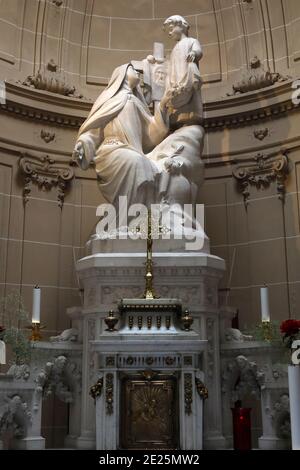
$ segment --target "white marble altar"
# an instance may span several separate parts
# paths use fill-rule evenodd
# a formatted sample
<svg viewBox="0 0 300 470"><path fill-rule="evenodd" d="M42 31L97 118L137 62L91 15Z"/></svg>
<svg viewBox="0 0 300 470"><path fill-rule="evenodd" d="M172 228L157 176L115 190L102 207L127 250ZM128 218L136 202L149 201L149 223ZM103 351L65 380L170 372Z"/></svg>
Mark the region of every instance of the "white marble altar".
<svg viewBox="0 0 300 470"><path fill-rule="evenodd" d="M94 407L88 396L88 392L99 376L107 372L103 365L97 370L100 356L100 364L104 364L104 358L107 354L115 356L115 364L127 353L151 358L155 349L155 357L163 357L170 351L182 358L185 353L194 357L191 369L194 378L196 374L200 374L209 390L209 397L205 405L204 434L204 444L206 448L222 448L226 444L222 434L220 381L218 284L225 268L223 260L217 257L200 253L192 255L188 253L174 254L154 253L154 288L160 298L179 298L184 308L189 308L194 320L190 334L177 330L166 333L151 331L145 328L138 332L128 332L126 328L115 333L106 332L105 318L110 309L116 310L117 304L122 298L141 298L144 290L145 255L141 253L131 254L99 254L81 259L78 263L78 275L84 289L84 303L82 314L84 320L83 353L83 370L86 370L83 377L82 412L81 422L82 427L78 445L91 448L95 446L95 428ZM194 424L194 431L187 434L181 429L181 448L198 449L200 445ZM97 434L97 448L108 445L101 427ZM113 367L116 391L118 388L118 368ZM118 446L118 431L114 431L114 446ZM91 364L97 368L91 370ZM181 364L178 370L184 370ZM189 435L190 442L185 441ZM160 366L156 370L165 369ZM113 419L118 419L118 413Z"/></svg>

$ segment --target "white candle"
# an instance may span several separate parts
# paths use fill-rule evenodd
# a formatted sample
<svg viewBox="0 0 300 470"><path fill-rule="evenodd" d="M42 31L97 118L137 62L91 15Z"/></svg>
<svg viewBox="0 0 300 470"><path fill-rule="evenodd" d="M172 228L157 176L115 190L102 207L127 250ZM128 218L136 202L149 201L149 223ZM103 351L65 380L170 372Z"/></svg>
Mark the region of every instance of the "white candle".
<svg viewBox="0 0 300 470"><path fill-rule="evenodd" d="M265 286L260 289L261 305L261 316L262 322L270 322L270 317L269 298L269 292L268 287Z"/></svg>
<svg viewBox="0 0 300 470"><path fill-rule="evenodd" d="M41 293L41 289L37 286L35 286L33 290L33 298L32 317L32 323L40 323L40 313Z"/></svg>
<svg viewBox="0 0 300 470"><path fill-rule="evenodd" d="M6 346L4 342L5 341L0 340L0 364L6 364Z"/></svg>

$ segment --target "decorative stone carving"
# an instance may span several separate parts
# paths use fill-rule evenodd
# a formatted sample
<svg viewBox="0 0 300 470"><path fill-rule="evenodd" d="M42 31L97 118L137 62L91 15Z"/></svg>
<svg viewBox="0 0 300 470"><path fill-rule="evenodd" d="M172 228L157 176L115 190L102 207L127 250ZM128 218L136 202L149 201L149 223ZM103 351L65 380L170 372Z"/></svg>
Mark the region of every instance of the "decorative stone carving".
<svg viewBox="0 0 300 470"><path fill-rule="evenodd" d="M214 321L211 317L206 320L206 328L208 344L207 351L207 373L208 381L212 381L213 377L213 372L215 363L214 358L215 349L214 346Z"/></svg>
<svg viewBox="0 0 300 470"><path fill-rule="evenodd" d="M95 376L97 376L96 363L96 353L92 351L89 351L88 355L89 361L89 376L90 382L94 381L95 380Z"/></svg>
<svg viewBox="0 0 300 470"><path fill-rule="evenodd" d="M199 288L199 284L196 285L180 287L182 286L158 285L156 289L158 296L164 298L180 298L184 304L196 305L202 302L201 293ZM120 298L138 298L141 294L143 290L142 283L141 286L103 286L101 289L101 303L108 305L117 304ZM144 273L142 269L135 272L133 268L131 272L119 269L114 269L108 273L107 271L103 272L103 276L107 277L109 276L116 277L122 275L125 279L134 276L140 278ZM170 276L178 274L178 270L176 269L171 272L172 269L164 270L156 268L157 275ZM192 268L186 271L182 271L182 275L187 276L196 275L200 273L193 273ZM89 306L92 306L94 302L96 293L90 300Z"/></svg>
<svg viewBox="0 0 300 470"><path fill-rule="evenodd" d="M167 65L166 61L164 57L164 47L162 43L154 43L154 47L153 54L147 56L147 57L143 62L143 77L141 85L145 98L147 102L150 106L154 103L158 103L161 99L164 93L165 89L165 85L167 73Z"/></svg>
<svg viewBox="0 0 300 470"><path fill-rule="evenodd" d="M184 356L183 362L185 366L192 366L193 362L193 357L191 356Z"/></svg>
<svg viewBox="0 0 300 470"><path fill-rule="evenodd" d="M274 425L276 432L277 437L283 439L290 439L291 435L290 414L289 397L287 393L283 393L274 404L273 408L271 411L271 415Z"/></svg>
<svg viewBox="0 0 300 470"><path fill-rule="evenodd" d="M105 363L107 367L114 367L115 365L115 357L113 356L107 356L106 359Z"/></svg>
<svg viewBox="0 0 300 470"><path fill-rule="evenodd" d="M79 333L77 329L75 328L70 328L72 329L67 329L63 331L60 335L56 336L51 336L50 339L51 342L74 342L78 340L78 335Z"/></svg>
<svg viewBox="0 0 300 470"><path fill-rule="evenodd" d="M233 94L241 93L241 94L267 87L271 86L277 82L287 80L287 78L278 73L271 73L268 69L268 71L265 70L259 58L256 56L254 56L249 65L251 67L244 72L242 80L237 83L233 86Z"/></svg>
<svg viewBox="0 0 300 470"><path fill-rule="evenodd" d="M88 320L88 340L93 340L95 339L96 323L95 319L93 318Z"/></svg>
<svg viewBox="0 0 300 470"><path fill-rule="evenodd" d="M206 386L204 384L200 379L196 377L195 379L196 385L196 389L200 397L204 400L208 398L208 390Z"/></svg>
<svg viewBox="0 0 300 470"><path fill-rule="evenodd" d="M95 385L92 386L90 390L90 394L94 400L101 396L103 387L103 377L99 378Z"/></svg>
<svg viewBox="0 0 300 470"><path fill-rule="evenodd" d="M192 413L193 392L192 375L191 373L190 373L185 373L184 376L184 393L185 409L185 413L189 415Z"/></svg>
<svg viewBox="0 0 300 470"><path fill-rule="evenodd" d="M151 365L152 367L159 368L168 366L173 368L180 367L181 363L180 355L173 356L167 355L167 356L160 354L154 356L142 355L118 355L117 368L123 368L127 369L128 367L133 368L142 368Z"/></svg>
<svg viewBox="0 0 300 470"><path fill-rule="evenodd" d="M251 395L258 399L260 395L260 391L264 388L265 376L263 372L259 371L256 362L250 361L244 356L240 355L233 361L228 362L222 374L222 393L229 393L232 404L233 404L237 401L242 401L247 395Z"/></svg>
<svg viewBox="0 0 300 470"><path fill-rule="evenodd" d="M240 330L232 328L227 328L225 331L225 338L226 342L240 342L249 341L253 340L253 336L248 335L244 335Z"/></svg>
<svg viewBox="0 0 300 470"><path fill-rule="evenodd" d="M255 129L253 133L255 138L261 141L263 141L269 134L269 129L267 128L263 128L261 129Z"/></svg>
<svg viewBox="0 0 300 470"><path fill-rule="evenodd" d="M62 401L70 404L73 400L72 392L70 391L70 387L68 382L67 369L66 367L67 363L67 358L61 355L56 358L53 362L47 362L45 366L37 376L35 380L36 384L36 392L46 398L54 394Z"/></svg>
<svg viewBox="0 0 300 470"><path fill-rule="evenodd" d="M10 432L13 436L17 438L21 438L25 436L27 427L31 422L31 413L29 412L27 403L23 400L21 396L16 394L12 396L7 396L4 400L4 404L0 409L0 436L2 437L6 432Z"/></svg>
<svg viewBox="0 0 300 470"><path fill-rule="evenodd" d="M52 2L55 6L59 7L63 4L63 0L52 0Z"/></svg>
<svg viewBox="0 0 300 470"><path fill-rule="evenodd" d="M49 92L62 95L69 96L75 96L75 87L69 84L66 79L63 73L58 71L58 66L52 58L48 63L46 67L42 67L34 76L28 76L26 80L22 83L24 85ZM78 98L82 98L83 96L77 95Z"/></svg>
<svg viewBox="0 0 300 470"><path fill-rule="evenodd" d="M55 139L55 132L45 131L47 130L42 129L40 135L42 139L47 144L51 142Z"/></svg>
<svg viewBox="0 0 300 470"><path fill-rule="evenodd" d="M289 170L288 157L284 153L279 156L272 156L259 153L253 158L253 162L236 167L233 171L233 175L237 181L244 198L244 202L246 209L249 202L249 185L255 186L258 190L262 187L268 187L273 181L277 183L277 190L280 200L284 201L285 195L285 180Z"/></svg>
<svg viewBox="0 0 300 470"><path fill-rule="evenodd" d="M65 193L70 182L74 177L74 170L65 161L61 162L49 157L48 155L39 157L34 156L26 153L22 153L19 163L20 170L25 176L25 184L23 192L23 198L25 203L28 202L31 191L31 187L33 183L43 190L50 190L54 187L57 187L58 193L57 200L58 198L58 205L61 209L64 203Z"/></svg>
<svg viewBox="0 0 300 470"><path fill-rule="evenodd" d="M113 412L113 404L114 384L114 378L112 373L107 373L106 375L105 386L106 406L106 410L107 414L112 414Z"/></svg>
<svg viewBox="0 0 300 470"><path fill-rule="evenodd" d="M9 375L13 375L14 379L17 380L21 380L26 381L29 379L30 375L30 367L26 364L19 365L15 364L13 364L9 369L7 373Z"/></svg>

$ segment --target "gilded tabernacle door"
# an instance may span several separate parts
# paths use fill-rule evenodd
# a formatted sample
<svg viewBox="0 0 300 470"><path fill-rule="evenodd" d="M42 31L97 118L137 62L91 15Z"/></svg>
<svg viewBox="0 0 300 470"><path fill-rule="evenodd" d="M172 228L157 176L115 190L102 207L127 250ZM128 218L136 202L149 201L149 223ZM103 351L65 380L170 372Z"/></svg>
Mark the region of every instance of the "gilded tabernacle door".
<svg viewBox="0 0 300 470"><path fill-rule="evenodd" d="M132 374L124 376L121 381L121 407L120 412L121 416L120 439L122 449L174 449L178 447L178 422L179 412L178 407L177 378L176 374L157 374L152 371L148 370L140 374Z"/></svg>

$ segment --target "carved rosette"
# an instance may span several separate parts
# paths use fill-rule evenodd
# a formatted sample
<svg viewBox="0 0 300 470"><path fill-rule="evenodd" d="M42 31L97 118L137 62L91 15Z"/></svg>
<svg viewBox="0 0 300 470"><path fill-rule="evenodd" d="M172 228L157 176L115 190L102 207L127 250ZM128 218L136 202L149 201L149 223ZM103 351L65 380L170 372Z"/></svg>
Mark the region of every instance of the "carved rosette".
<svg viewBox="0 0 300 470"><path fill-rule="evenodd" d="M213 318L208 318L206 321L206 331L208 343L207 352L207 379L209 383L212 383L213 377L213 373L215 365L215 361L214 357L215 351L215 347L214 328L215 322Z"/></svg>
<svg viewBox="0 0 300 470"><path fill-rule="evenodd" d="M36 184L41 189L45 191L51 190L55 186L57 189L58 206L62 209L66 191L70 182L74 177L74 170L69 165L68 161L60 161L49 157L48 155L39 157L33 156L26 153L22 153L19 163L20 171L25 177L25 183L23 191L23 195L24 203L27 203L31 192L32 184Z"/></svg>
<svg viewBox="0 0 300 470"><path fill-rule="evenodd" d="M288 158L284 153L279 156L272 156L259 153L254 157L252 162L237 166L233 171L233 177L237 180L240 190L243 194L245 207L248 207L250 194L249 190L249 186L255 186L257 189L269 187L272 182L276 182L279 199L284 203L285 195L285 182L289 169L289 165Z"/></svg>

